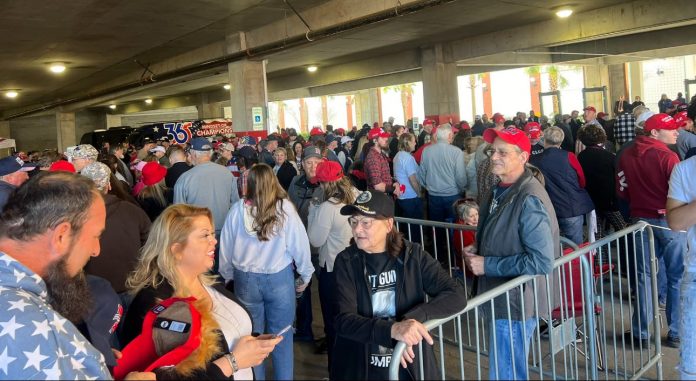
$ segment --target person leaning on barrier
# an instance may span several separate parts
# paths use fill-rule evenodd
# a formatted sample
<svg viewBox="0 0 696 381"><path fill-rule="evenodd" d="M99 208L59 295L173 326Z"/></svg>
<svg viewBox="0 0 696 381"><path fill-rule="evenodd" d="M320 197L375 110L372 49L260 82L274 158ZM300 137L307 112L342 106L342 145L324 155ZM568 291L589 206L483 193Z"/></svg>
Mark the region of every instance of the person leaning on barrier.
<svg viewBox="0 0 696 381"><path fill-rule="evenodd" d="M423 347L424 379L439 379L439 372L432 346L434 341L422 323L429 319L443 318L462 311L466 305L466 296L462 287L445 272L437 261L417 244L409 242L395 229L392 198L379 191L372 190L361 193L353 204L342 207L341 214L351 216L348 220L352 228L353 240L350 246L337 255L334 265L338 314L335 320L336 340L333 352L335 360L331 365L330 378L334 380L343 379L388 379L388 371L394 346L398 340L408 344L401 359L401 379L416 379L420 374L413 347L425 339L428 344ZM427 294L430 298L429 302L424 301Z"/></svg>
<svg viewBox="0 0 696 381"><path fill-rule="evenodd" d="M465 248L465 264L477 277L474 284L475 295L495 288L520 275L543 275L551 273L554 259L560 256L559 230L554 208L543 185L537 177L536 168L526 165L530 157L531 143L523 132L513 127L499 131L489 128L484 134L484 138L491 146L488 153L491 163L491 171L500 181L482 198L476 244ZM547 317L548 313L546 281L540 280L534 284L514 288L507 293L494 299L492 303L494 316L486 302L485 310L490 342L488 348L497 348L490 355L490 379L527 379L527 357L529 350L529 343L539 318ZM524 350L518 344L525 343ZM539 302L535 310L535 300Z"/></svg>

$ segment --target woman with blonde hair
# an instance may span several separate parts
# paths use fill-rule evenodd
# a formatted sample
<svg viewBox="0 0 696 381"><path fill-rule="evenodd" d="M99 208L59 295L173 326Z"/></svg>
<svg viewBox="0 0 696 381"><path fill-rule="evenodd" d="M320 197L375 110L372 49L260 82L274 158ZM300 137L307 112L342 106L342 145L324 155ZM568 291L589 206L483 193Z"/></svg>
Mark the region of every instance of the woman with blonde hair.
<svg viewBox="0 0 696 381"><path fill-rule="evenodd" d="M295 315L296 293L302 293L307 286L314 270L310 256L310 248L307 235L299 215L275 176L272 168L265 164L257 164L249 170L246 196L230 209L221 233L220 260L220 273L226 281L234 280L235 293L251 314L254 331L262 332L283 333L284 339L272 353L275 380L293 379L293 331L284 329L292 325ZM265 368L263 364L255 367L256 379L265 379ZM294 280L293 261L300 278Z"/></svg>
<svg viewBox="0 0 696 381"><path fill-rule="evenodd" d="M182 204L177 204L166 209L153 223L147 242L142 249L139 265L129 277L127 283L130 291L135 297L125 317L122 339L124 345L140 335L146 313L161 301L171 297L195 297L194 307L201 313L201 344L190 356L173 368L161 368L154 372L163 377L198 379L250 379L254 377L251 367L261 363L282 339L269 335L251 336L252 328L250 316L241 303L208 273L213 265L216 241L212 215L209 209Z"/></svg>
<svg viewBox="0 0 696 381"><path fill-rule="evenodd" d="M350 179L344 176L342 167L339 163L332 161L322 161L317 167L315 179L321 186L324 200L312 200L309 207L307 234L311 245L319 248L319 292L328 356L329 370L331 366L333 345L335 340L335 331L333 323L337 313L335 306L336 301L334 292L336 285L333 269L336 256L348 246L352 237L352 233L348 220L348 216L341 215L340 211L343 206L352 204L360 192L352 186Z"/></svg>

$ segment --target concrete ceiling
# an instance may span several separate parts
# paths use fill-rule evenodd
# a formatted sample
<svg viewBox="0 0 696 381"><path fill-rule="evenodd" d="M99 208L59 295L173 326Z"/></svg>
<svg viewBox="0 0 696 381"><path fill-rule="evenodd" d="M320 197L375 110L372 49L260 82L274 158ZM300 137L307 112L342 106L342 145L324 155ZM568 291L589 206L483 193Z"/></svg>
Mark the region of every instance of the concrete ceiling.
<svg viewBox="0 0 696 381"><path fill-rule="evenodd" d="M0 19L0 89L21 89L20 97L12 100L0 96L0 112L6 116L16 111L74 97L129 81L136 81L144 70L136 61L149 66L156 73L220 57L229 54L230 37L242 31L251 48L305 34L306 27L282 0L150 0L146 1L90 0L73 0L69 3L25 0L5 3ZM477 61L476 51L487 57L499 52L515 50L516 34L554 32L559 41L579 43L614 35L640 32L622 24L613 29L602 29L605 23L611 27L613 19L629 18L639 25L649 15L651 2L646 0L582 0L571 5L576 13L594 18L594 24L575 16L558 21L552 13L556 8L569 3L565 0L454 0L382 22L373 22L327 38L259 57L268 60L269 91L274 85L279 91L294 88L296 82L321 85L350 80L351 76L325 75L325 81L309 78L305 69L308 64L319 64L320 71L348 73L351 65L371 68L371 70L355 70L355 79L418 68L418 47L439 42L453 42L458 51L457 60L462 65L485 66L486 61ZM389 0L364 2L353 0L289 0L314 30L326 29L335 24L364 20L372 13L435 0ZM153 84L89 102L79 103L83 107L137 101L147 97L164 97L210 91L216 92L226 80L226 70L224 66L171 81ZM68 72L58 76L48 73L47 64L54 61L68 62ZM555 44L547 36L540 36L538 47L551 48ZM692 0L663 0L676 5L693 6ZM628 18L619 4L627 4L626 9L633 12ZM536 47L532 38L520 48ZM385 64L393 56L394 68L387 68ZM512 58L510 63L495 61L499 64L521 65Z"/></svg>

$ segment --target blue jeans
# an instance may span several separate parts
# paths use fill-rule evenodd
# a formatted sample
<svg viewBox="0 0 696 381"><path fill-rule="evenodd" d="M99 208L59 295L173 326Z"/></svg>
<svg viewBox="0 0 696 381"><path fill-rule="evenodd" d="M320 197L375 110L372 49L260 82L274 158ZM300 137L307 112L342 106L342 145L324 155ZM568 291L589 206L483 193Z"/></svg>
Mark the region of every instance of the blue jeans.
<svg viewBox="0 0 696 381"><path fill-rule="evenodd" d="M265 274L234 271L235 293L250 312L252 320L253 332L264 333L277 333L287 326L292 324L295 314L295 290L292 264L275 274ZM293 379L293 331L292 329L283 334L284 338L275 348L271 354L273 363L274 379L279 380ZM265 367L263 363L254 368L255 379L260 380L265 380Z"/></svg>
<svg viewBox="0 0 696 381"><path fill-rule="evenodd" d="M402 217L414 219L424 219L423 200L419 197L408 199L398 199L397 202L400 208L400 216ZM406 239L412 242L421 243L421 238L420 227L417 225L411 225L408 229L404 226L400 226L400 230Z"/></svg>
<svg viewBox="0 0 696 381"><path fill-rule="evenodd" d="M447 196L435 196L429 195L428 198L429 220L434 221L453 223L456 219L456 215L453 206L454 202L460 198L459 195ZM436 243L435 248L436 252L432 254L444 265L453 263L447 250L447 248L452 246L450 241L449 245L446 238L446 229L436 227L435 232ZM452 234L448 237L452 240Z"/></svg>
<svg viewBox="0 0 696 381"><path fill-rule="evenodd" d="M676 232L659 228L653 228L656 259L664 259L664 269L667 280L667 291L666 316L669 329L668 337L679 337L680 333L679 326L679 310L681 280L684 270L684 257L686 250L686 238L685 233ZM635 264L637 271L635 292L637 296L633 314L632 325L633 336L642 339L650 338L649 327L653 320L652 290L650 258L648 235L646 231L643 235L642 243L636 242L635 254L636 252ZM667 227L666 218L640 218L644 221L652 225Z"/></svg>
<svg viewBox="0 0 696 381"><path fill-rule="evenodd" d="M495 320L495 335L489 321L489 379L494 380L527 380L528 366L528 358L532 336L537 324L537 318L529 318L526 322L513 320L501 319Z"/></svg>
<svg viewBox="0 0 696 381"><path fill-rule="evenodd" d="M658 286L658 300L660 304L666 304L667 292L668 288L666 272L665 263L662 257L658 262L658 272L657 276Z"/></svg>
<svg viewBox="0 0 696 381"><path fill-rule="evenodd" d="M696 324L696 272L690 272L686 271L683 276L681 292L681 326L686 327L694 327ZM686 329L681 332L680 355L680 366L681 380L696 380L696 330L692 329Z"/></svg>
<svg viewBox="0 0 696 381"><path fill-rule="evenodd" d="M572 217L566 218L558 218L558 222L560 233L563 236L569 239L575 243L579 245L584 242L584 230L583 232L584 215Z"/></svg>

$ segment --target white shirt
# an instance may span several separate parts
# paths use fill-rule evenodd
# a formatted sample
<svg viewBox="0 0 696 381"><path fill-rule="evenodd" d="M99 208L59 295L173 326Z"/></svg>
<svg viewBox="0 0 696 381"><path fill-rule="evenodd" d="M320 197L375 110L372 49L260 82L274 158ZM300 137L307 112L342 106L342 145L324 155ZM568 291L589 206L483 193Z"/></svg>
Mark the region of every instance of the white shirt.
<svg viewBox="0 0 696 381"><path fill-rule="evenodd" d="M250 335L252 332L252 322L246 311L239 305L232 300L226 297L214 289L206 286L206 289L211 298L213 309L213 315L219 326L227 343L229 352L232 352L234 347L241 337ZM253 373L252 368L243 368L234 373L234 380L253 380Z"/></svg>
<svg viewBox="0 0 696 381"><path fill-rule="evenodd" d="M326 267L327 272L332 272L336 256L348 246L352 237L352 230L348 222L349 216L344 216L340 214L340 209L346 204L336 203L335 198L329 201L325 201L319 205L311 203L309 207L307 234L311 245L319 248L319 263L320 267ZM358 191L353 189L357 196Z"/></svg>
<svg viewBox="0 0 696 381"><path fill-rule="evenodd" d="M234 269L246 272L262 274L276 274L294 262L298 272L305 283L309 282L314 271L311 261L309 241L303 224L292 202L288 199L284 199L282 203L282 211L284 215L282 226L276 226L276 231L270 236L268 241L260 241L253 229L253 218L249 207L245 206L245 200L243 199L233 205L228 214L221 232L219 272L227 282L233 278ZM281 212L281 203L277 202L278 212Z"/></svg>
<svg viewBox="0 0 696 381"><path fill-rule="evenodd" d="M693 175L696 173L696 156L681 162L674 167L670 179L668 197L677 201L685 203L690 203L696 200L696 176ZM687 231L687 253L684 262L686 272L696 272L696 225L691 225Z"/></svg>

